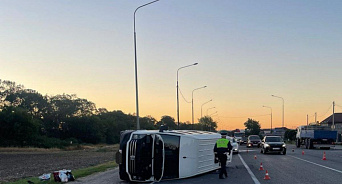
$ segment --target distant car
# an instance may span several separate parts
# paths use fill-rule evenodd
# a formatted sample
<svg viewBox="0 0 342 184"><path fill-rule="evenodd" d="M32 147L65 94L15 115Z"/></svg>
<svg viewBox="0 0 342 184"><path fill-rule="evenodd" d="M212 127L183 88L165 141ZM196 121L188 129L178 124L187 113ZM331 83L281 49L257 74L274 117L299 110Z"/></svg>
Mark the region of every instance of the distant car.
<svg viewBox="0 0 342 184"><path fill-rule="evenodd" d="M256 146L259 148L261 145L261 140L259 136L257 135L250 135L249 137L248 135L247 143L247 147L251 147Z"/></svg>
<svg viewBox="0 0 342 184"><path fill-rule="evenodd" d="M247 137L242 137L241 142L240 140L240 145L245 144L247 144Z"/></svg>
<svg viewBox="0 0 342 184"><path fill-rule="evenodd" d="M239 145L236 139L232 137L227 137L229 140L233 148L233 154L238 154L239 152Z"/></svg>
<svg viewBox="0 0 342 184"><path fill-rule="evenodd" d="M262 142L261 149L261 153L275 152L280 153L284 155L286 155L286 144L285 144L280 136L265 136Z"/></svg>

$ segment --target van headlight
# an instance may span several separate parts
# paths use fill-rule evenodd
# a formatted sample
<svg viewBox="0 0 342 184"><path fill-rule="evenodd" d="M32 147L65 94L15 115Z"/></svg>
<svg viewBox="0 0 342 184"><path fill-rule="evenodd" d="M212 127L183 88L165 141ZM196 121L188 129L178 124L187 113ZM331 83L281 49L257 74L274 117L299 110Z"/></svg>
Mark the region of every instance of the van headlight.
<svg viewBox="0 0 342 184"><path fill-rule="evenodd" d="M265 147L270 147L270 145L269 144L265 144L264 143Z"/></svg>
<svg viewBox="0 0 342 184"><path fill-rule="evenodd" d="M286 147L286 144L283 144L282 147Z"/></svg>

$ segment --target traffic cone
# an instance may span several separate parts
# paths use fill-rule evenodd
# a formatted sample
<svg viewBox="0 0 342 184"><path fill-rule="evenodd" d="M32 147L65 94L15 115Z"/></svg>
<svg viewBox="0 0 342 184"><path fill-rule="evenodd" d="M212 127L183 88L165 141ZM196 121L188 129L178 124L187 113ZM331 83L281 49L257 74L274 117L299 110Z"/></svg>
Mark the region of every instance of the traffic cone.
<svg viewBox="0 0 342 184"><path fill-rule="evenodd" d="M321 160L326 160L326 153L324 151L323 155L323 159Z"/></svg>
<svg viewBox="0 0 342 184"><path fill-rule="evenodd" d="M255 154L254 159L257 159L257 156Z"/></svg>
<svg viewBox="0 0 342 184"><path fill-rule="evenodd" d="M259 169L260 171L264 170L262 163L260 163L260 168Z"/></svg>
<svg viewBox="0 0 342 184"><path fill-rule="evenodd" d="M304 149L302 152L302 155L304 155Z"/></svg>
<svg viewBox="0 0 342 184"><path fill-rule="evenodd" d="M266 169L266 173L264 179L265 180L270 180L270 178L267 170Z"/></svg>
<svg viewBox="0 0 342 184"><path fill-rule="evenodd" d="M292 147L292 152L294 152L294 149Z"/></svg>

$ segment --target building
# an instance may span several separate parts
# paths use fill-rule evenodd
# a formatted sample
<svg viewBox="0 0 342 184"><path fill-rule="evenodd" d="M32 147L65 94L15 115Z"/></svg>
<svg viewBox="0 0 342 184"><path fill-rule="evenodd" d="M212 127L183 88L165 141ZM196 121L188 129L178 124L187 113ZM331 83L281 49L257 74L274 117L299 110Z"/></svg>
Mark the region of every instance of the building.
<svg viewBox="0 0 342 184"><path fill-rule="evenodd" d="M341 142L342 126L342 113L334 113L334 117L333 119L333 115L331 115L322 121L320 123L321 126L326 126L331 128L332 129L337 131L338 133L338 142ZM334 118L334 123L333 121Z"/></svg>

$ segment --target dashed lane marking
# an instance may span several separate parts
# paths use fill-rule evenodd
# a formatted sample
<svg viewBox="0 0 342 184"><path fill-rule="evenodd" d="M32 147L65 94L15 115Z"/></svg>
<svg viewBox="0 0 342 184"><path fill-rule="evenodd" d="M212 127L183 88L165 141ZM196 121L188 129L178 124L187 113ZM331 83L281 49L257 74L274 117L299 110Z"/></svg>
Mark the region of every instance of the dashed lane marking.
<svg viewBox="0 0 342 184"><path fill-rule="evenodd" d="M238 155L241 161L247 170L255 184L260 184L260 183L253 173L245 162L241 156L242 155Z"/></svg>
<svg viewBox="0 0 342 184"><path fill-rule="evenodd" d="M328 167L323 165L319 164L306 160L293 156L289 155L289 156L297 159L303 161L316 165L330 170L335 171L339 173L342 173L342 171Z"/></svg>

